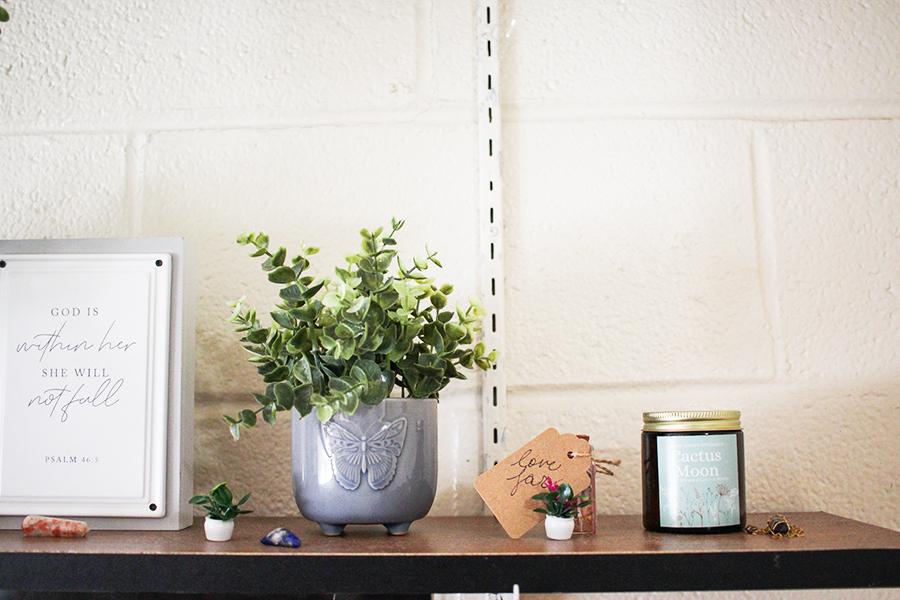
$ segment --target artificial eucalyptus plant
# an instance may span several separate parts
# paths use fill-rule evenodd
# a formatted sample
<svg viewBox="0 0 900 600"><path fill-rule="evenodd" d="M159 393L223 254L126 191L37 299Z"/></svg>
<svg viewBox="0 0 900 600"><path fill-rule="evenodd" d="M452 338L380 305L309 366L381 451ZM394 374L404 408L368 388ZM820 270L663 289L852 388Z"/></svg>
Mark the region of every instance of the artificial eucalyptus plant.
<svg viewBox="0 0 900 600"><path fill-rule="evenodd" d="M252 257L265 257L262 266L270 282L280 285L280 302L271 313L271 324L262 325L256 310L236 301L231 319L266 386L265 394L252 394L260 406L242 410L236 417L224 416L235 439L239 438L241 427L254 427L260 414L267 423L274 424L277 412L296 409L302 417L314 411L322 423L338 413L353 415L360 404L376 405L389 396L396 385L404 396L415 398L436 398L452 379L466 379L460 368L489 370L497 357L476 339L485 311L473 300L464 307L448 308L452 284L438 285L426 272L431 267L443 267L436 254L426 248L426 254L405 265L397 253L395 236L405 223L393 218L390 229L361 230L361 251L346 258L346 265L335 269L336 279L317 280L307 273L311 258L319 248L303 246L301 253L288 261L285 247L271 248L268 236L263 232L241 235L236 243L253 247Z"/></svg>

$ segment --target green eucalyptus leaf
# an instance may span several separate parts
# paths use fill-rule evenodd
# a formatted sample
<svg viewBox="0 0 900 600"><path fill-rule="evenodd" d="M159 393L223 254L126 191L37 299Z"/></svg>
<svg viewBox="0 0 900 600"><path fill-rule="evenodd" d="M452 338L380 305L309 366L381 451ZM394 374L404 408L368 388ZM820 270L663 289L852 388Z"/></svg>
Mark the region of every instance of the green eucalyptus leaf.
<svg viewBox="0 0 900 600"><path fill-rule="evenodd" d="M294 403L294 394L292 386L288 383L284 381L275 384L274 389L275 398L279 407L283 409L290 409Z"/></svg>
<svg viewBox="0 0 900 600"><path fill-rule="evenodd" d="M293 388L293 398L295 402L300 401L309 401L311 396L313 392L313 385L310 383L305 383L300 385Z"/></svg>
<svg viewBox="0 0 900 600"><path fill-rule="evenodd" d="M310 364L307 358L304 356L294 364L292 374L294 378L302 383L309 383L312 381L311 368Z"/></svg>
<svg viewBox="0 0 900 600"><path fill-rule="evenodd" d="M334 412L333 408L327 404L325 405L321 405L316 408L316 415L319 421L324 423L328 421L333 416Z"/></svg>
<svg viewBox="0 0 900 600"><path fill-rule="evenodd" d="M312 342L310 338L310 333L308 329L301 329L290 339L286 348L289 353L295 355L309 352L312 348Z"/></svg>
<svg viewBox="0 0 900 600"><path fill-rule="evenodd" d="M303 298L307 300L314 297L324 286L324 281L310 287L305 291L303 293Z"/></svg>
<svg viewBox="0 0 900 600"><path fill-rule="evenodd" d="M275 283L290 283L296 280L296 274L292 268L285 266L280 266L269 273L268 276L269 281Z"/></svg>
<svg viewBox="0 0 900 600"><path fill-rule="evenodd" d="M369 308L370 302L369 297L365 296L360 296L351 306L347 311L358 316L360 320L364 318Z"/></svg>
<svg viewBox="0 0 900 600"><path fill-rule="evenodd" d="M399 300L400 294L393 288L380 293L376 298L376 302L385 310L389 309L395 305Z"/></svg>
<svg viewBox="0 0 900 600"><path fill-rule="evenodd" d="M338 323L335 329L335 334L338 338L345 339L350 339L354 337L355 333L352 328L348 325L344 323Z"/></svg>
<svg viewBox="0 0 900 600"><path fill-rule="evenodd" d="M276 415L277 409L275 404L271 403L264 407L262 411L262 415L264 420L270 425L274 425L276 422Z"/></svg>
<svg viewBox="0 0 900 600"><path fill-rule="evenodd" d="M326 383L324 374L318 369L316 369L311 372L313 390L320 392L324 391Z"/></svg>
<svg viewBox="0 0 900 600"><path fill-rule="evenodd" d="M273 383L282 381L286 380L290 376L290 372L287 366L281 365L274 370L270 373L264 376L263 381L267 383Z"/></svg>
<svg viewBox="0 0 900 600"><path fill-rule="evenodd" d="M286 256L286 249L283 247L279 247L275 254L271 257L272 264L277 267L283 266Z"/></svg>
<svg viewBox="0 0 900 600"><path fill-rule="evenodd" d="M255 412L249 409L245 409L241 411L241 422L248 427L252 427L256 425L257 421L257 416Z"/></svg>
<svg viewBox="0 0 900 600"><path fill-rule="evenodd" d="M286 329L290 330L295 326L290 316L287 312L283 311L274 311L270 314L274 321Z"/></svg>
<svg viewBox="0 0 900 600"><path fill-rule="evenodd" d="M329 380L329 389L339 392L345 392L350 390L354 385L353 381L343 377L334 377Z"/></svg>
<svg viewBox="0 0 900 600"><path fill-rule="evenodd" d="M446 296L442 292L438 292L431 295L430 301L433 306L439 310L443 308L447 305L448 300Z"/></svg>
<svg viewBox="0 0 900 600"><path fill-rule="evenodd" d="M312 409L312 405L311 401L313 393L313 385L309 383L294 388L294 408L300 413L301 417L310 413Z"/></svg>
<svg viewBox="0 0 900 600"><path fill-rule="evenodd" d="M381 368L374 361L366 359L359 359L353 367L359 369L365 374L365 378L370 381L380 381L382 376Z"/></svg>
<svg viewBox="0 0 900 600"><path fill-rule="evenodd" d="M359 382L366 383L368 380L365 370L364 372L358 365L355 365L351 368L350 375Z"/></svg>
<svg viewBox="0 0 900 600"><path fill-rule="evenodd" d="M283 288L279 291L279 295L283 300L299 302L303 298L303 294L299 286L295 283Z"/></svg>
<svg viewBox="0 0 900 600"><path fill-rule="evenodd" d="M311 323L315 322L319 314L315 303L308 303L291 311L292 316L304 321Z"/></svg>
<svg viewBox="0 0 900 600"><path fill-rule="evenodd" d="M352 416L358 408L359 404L359 398L355 393L349 392L344 394L343 393L339 406L342 412Z"/></svg>
<svg viewBox="0 0 900 600"><path fill-rule="evenodd" d="M248 341L256 344L263 343L268 339L269 331L268 329L257 329L247 334L246 338Z"/></svg>
<svg viewBox="0 0 900 600"><path fill-rule="evenodd" d="M467 330L465 327L458 325L454 323L447 323L445 326L445 333L450 339L454 341L458 341L464 338L467 334Z"/></svg>
<svg viewBox="0 0 900 600"><path fill-rule="evenodd" d="M323 328L329 328L337 323L337 319L334 314L330 309L325 309L327 310L323 310L319 313L317 321L319 326Z"/></svg>

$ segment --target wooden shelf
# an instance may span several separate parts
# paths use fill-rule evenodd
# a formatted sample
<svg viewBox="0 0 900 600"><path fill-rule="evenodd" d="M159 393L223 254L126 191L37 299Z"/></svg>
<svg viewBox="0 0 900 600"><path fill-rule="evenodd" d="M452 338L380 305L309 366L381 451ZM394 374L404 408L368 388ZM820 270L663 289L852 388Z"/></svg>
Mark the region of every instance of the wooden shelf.
<svg viewBox="0 0 900 600"><path fill-rule="evenodd" d="M644 531L637 516L601 516L597 536L579 536L568 542L546 541L538 527L521 540L510 540L491 517L433 517L416 523L407 537L391 538L380 527L350 526L342 538L324 538L313 524L300 518L243 518L237 522L235 540L225 544L205 541L201 522L182 532L95 532L80 540L24 539L18 531L0 531L0 589L26 591L249 593L354 593L395 594L506 591L519 584L523 592L586 592L879 587L900 587L900 533L824 513L793 513L790 519L807 530L806 537L788 540L742 534L698 535L655 534ZM262 546L257 540L275 526L288 526L301 536L304 545L298 550ZM765 515L752 515L748 522L764 524Z"/></svg>

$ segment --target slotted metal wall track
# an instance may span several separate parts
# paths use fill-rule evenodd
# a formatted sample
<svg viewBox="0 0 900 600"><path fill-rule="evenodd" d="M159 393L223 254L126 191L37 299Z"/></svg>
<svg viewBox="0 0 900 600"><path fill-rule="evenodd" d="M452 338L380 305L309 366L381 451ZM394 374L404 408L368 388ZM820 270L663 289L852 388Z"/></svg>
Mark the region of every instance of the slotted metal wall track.
<svg viewBox="0 0 900 600"><path fill-rule="evenodd" d="M484 340L487 347L496 349L500 355L497 366L485 375L483 384L483 467L488 468L505 455L504 413L506 406L504 327L503 194L501 176L501 147L500 64L500 33L499 2L495 0L479 0L477 4L476 27L478 125L478 176L481 229L481 260L484 295L483 300L487 313L484 330Z"/></svg>

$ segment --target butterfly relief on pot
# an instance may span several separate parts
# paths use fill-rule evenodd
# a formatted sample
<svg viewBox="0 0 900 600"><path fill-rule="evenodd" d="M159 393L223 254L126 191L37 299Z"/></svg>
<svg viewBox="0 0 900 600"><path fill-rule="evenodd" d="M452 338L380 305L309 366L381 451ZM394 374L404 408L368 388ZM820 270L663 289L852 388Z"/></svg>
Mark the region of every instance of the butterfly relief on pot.
<svg viewBox="0 0 900 600"><path fill-rule="evenodd" d="M376 491L386 488L392 481L396 472L398 459L402 452L405 439L407 421L405 416L390 422L376 420L362 431L358 429L348 420L337 421L338 416L320 425L326 451L331 460L334 477L340 486L350 492L359 488L364 473L367 477L369 486Z"/></svg>

